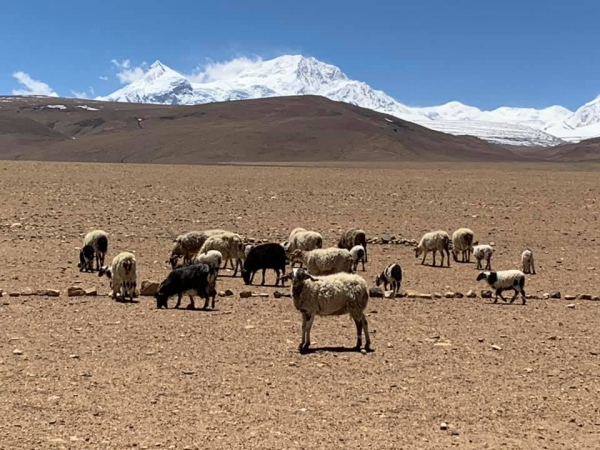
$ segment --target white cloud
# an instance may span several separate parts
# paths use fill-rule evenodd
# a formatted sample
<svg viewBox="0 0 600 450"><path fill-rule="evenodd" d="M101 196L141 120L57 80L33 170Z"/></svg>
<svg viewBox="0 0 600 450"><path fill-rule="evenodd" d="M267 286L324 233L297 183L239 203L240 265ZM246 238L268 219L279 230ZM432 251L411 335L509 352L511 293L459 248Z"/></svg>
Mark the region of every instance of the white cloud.
<svg viewBox="0 0 600 450"><path fill-rule="evenodd" d="M124 60L120 62L114 59L110 62L119 70L117 73L117 77L122 84L128 84L138 80L143 77L147 69L147 63L143 62L140 66L131 66L131 63L129 59Z"/></svg>
<svg viewBox="0 0 600 450"><path fill-rule="evenodd" d="M89 86L87 90L88 91L79 91L71 90L71 93L73 97L81 99L86 99L93 98L95 95L95 91L93 87Z"/></svg>
<svg viewBox="0 0 600 450"><path fill-rule="evenodd" d="M262 58L258 57L253 59L246 57L238 57L229 61L219 62L215 62L209 59L208 60L207 64L197 67L192 73L187 76L192 82L205 83L218 80L223 81L233 80L237 78L240 73L262 62Z"/></svg>
<svg viewBox="0 0 600 450"><path fill-rule="evenodd" d="M12 92L13 95L43 95L55 97L58 97L58 95L49 85L45 83L31 78L30 75L21 71L13 72L12 76L26 89L14 89Z"/></svg>
<svg viewBox="0 0 600 450"><path fill-rule="evenodd" d="M108 77L104 76L99 76L98 78L103 81L108 81Z"/></svg>

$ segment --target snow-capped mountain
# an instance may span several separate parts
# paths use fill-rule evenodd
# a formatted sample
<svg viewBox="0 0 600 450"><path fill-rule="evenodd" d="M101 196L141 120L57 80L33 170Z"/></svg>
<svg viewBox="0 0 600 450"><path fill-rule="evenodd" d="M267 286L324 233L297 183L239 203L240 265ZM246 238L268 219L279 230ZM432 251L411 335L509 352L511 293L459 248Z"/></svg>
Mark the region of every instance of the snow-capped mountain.
<svg viewBox="0 0 600 450"><path fill-rule="evenodd" d="M278 96L303 95L317 95L371 109L417 123L428 128L456 135L472 135L496 143L516 145L556 145L568 140L577 140L600 135L597 131L600 120L600 97L584 106L574 113L560 106L553 106L543 109L501 107L491 111L485 111L457 102L431 107L410 107L397 101L382 91L373 89L366 83L350 79L337 67L302 55L285 55L271 60L250 62L234 74L185 76L171 69L159 61L152 64L142 78L105 97L96 98L109 101L187 105L223 101L251 99Z"/></svg>

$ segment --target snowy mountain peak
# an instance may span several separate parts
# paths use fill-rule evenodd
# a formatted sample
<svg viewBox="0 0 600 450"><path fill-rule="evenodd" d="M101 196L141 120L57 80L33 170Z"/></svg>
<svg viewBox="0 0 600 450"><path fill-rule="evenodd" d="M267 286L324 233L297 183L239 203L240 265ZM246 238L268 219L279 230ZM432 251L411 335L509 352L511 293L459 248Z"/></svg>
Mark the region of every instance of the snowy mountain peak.
<svg viewBox="0 0 600 450"><path fill-rule="evenodd" d="M600 124L600 95L593 100L587 103L580 108L567 120L567 124L573 128L586 127L591 125Z"/></svg>

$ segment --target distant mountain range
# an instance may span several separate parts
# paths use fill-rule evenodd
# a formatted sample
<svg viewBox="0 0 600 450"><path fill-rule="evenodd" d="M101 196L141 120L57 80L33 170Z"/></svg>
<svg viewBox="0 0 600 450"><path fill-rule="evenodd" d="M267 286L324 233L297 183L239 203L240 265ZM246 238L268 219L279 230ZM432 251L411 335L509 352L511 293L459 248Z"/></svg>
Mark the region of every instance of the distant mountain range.
<svg viewBox="0 0 600 450"><path fill-rule="evenodd" d="M152 64L142 78L105 97L98 97L97 100L123 102L177 105L187 105L282 96L316 95L370 109L416 123L431 129L455 135L472 135L497 144L528 146L552 146L600 136L600 96L573 112L561 106L553 106L543 109L502 107L491 111L485 111L456 101L433 107L411 107L398 102L383 92L372 88L366 83L350 79L337 67L302 55L288 55L265 61L257 61L241 72L235 78L198 83L158 61Z"/></svg>

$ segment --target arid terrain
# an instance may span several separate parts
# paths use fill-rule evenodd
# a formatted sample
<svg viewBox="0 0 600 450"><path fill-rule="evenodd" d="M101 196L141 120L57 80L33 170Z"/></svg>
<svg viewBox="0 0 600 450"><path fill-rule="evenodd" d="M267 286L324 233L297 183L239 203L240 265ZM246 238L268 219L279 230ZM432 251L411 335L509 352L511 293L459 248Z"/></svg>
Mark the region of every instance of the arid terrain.
<svg viewBox="0 0 600 450"><path fill-rule="evenodd" d="M374 238L386 233L400 238L418 239L424 231L469 226L481 243L495 242L494 269L518 268L521 251L528 247L534 250L538 275L527 276L526 291L536 297L557 290L564 295L600 295L599 173L594 168L562 165L486 164L410 164L382 167L249 167L19 162L0 162L0 288L5 292L0 302L0 450L68 448L113 449L297 448L430 449L597 449L600 444L600 301L531 299L526 306L497 304L483 298L439 299L371 299L367 311L375 351L366 355L345 350L354 345L355 328L349 317L316 318L312 333L314 353L299 355L301 320L290 298L273 298L274 287L252 286L252 293L270 293L269 298L239 298L244 283L224 272L217 289L232 289L235 296L218 298L216 311L157 310L153 297L139 297L139 303L125 304L111 301L107 279L77 271L78 249L86 232L100 227L110 234L108 262L120 251L133 251L137 255L139 280L161 280L170 272L165 262L172 244L171 233L222 227L256 239L283 241L293 227L300 226L322 232L326 245L334 245L341 231L356 224ZM372 244L365 277L372 286L377 273L391 261L400 262L406 274L402 289L429 293L488 289L484 282L476 283L476 265L455 263L449 268L421 267L410 245ZM61 297L7 296L28 289L60 289ZM98 289L98 297L66 297L69 286Z"/></svg>

